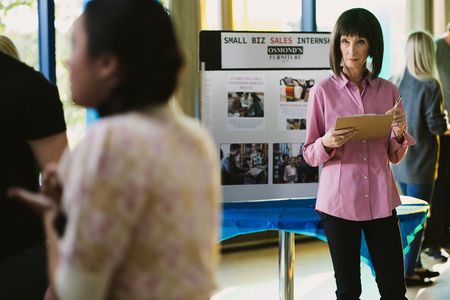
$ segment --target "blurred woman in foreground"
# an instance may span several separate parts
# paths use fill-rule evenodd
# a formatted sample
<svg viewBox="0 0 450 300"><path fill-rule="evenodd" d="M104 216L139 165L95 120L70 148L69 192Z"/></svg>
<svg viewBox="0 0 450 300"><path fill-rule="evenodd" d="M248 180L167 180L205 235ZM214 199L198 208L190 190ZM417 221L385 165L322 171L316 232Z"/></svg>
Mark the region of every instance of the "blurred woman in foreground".
<svg viewBox="0 0 450 300"><path fill-rule="evenodd" d="M73 35L73 53L69 63L73 98L76 104L97 109L103 118L90 128L85 138L72 153L66 153L57 170L47 170L42 194L32 194L20 189L11 190L10 194L21 198L42 212L46 231L49 238L49 273L57 296L61 299L208 299L214 286L220 179L216 150L208 134L195 122L182 113L168 101L175 88L178 74L182 63L169 16L161 5L151 0L95 0L88 3L82 16L77 20ZM59 237L54 229L53 223L65 228ZM60 213L60 209L67 214L67 221Z"/></svg>

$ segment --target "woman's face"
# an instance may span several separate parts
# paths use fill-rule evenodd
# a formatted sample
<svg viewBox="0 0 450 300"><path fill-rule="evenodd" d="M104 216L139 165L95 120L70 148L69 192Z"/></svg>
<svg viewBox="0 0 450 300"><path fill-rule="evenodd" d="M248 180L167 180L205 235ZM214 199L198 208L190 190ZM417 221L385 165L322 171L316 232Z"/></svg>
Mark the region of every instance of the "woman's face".
<svg viewBox="0 0 450 300"><path fill-rule="evenodd" d="M87 37L84 24L84 19L83 15L75 21L72 36L72 53L68 64L70 71L71 90L72 94L73 102L78 105L88 107L97 107L110 87L108 83L107 76L105 76L105 68L101 58L92 58L88 56L87 41Z"/></svg>
<svg viewBox="0 0 450 300"><path fill-rule="evenodd" d="M366 67L366 62L369 52L369 44L367 39L354 35L350 36L342 35L340 39L340 48L344 65L347 69L358 71L363 71Z"/></svg>

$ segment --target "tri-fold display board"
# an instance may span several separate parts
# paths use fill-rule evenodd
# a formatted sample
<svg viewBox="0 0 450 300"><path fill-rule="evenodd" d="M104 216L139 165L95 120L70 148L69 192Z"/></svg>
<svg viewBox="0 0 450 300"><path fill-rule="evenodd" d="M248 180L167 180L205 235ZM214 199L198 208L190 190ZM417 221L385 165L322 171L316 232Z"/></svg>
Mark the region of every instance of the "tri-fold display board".
<svg viewBox="0 0 450 300"><path fill-rule="evenodd" d="M200 35L200 68L202 75L202 123L209 129L215 140L220 158L224 196L224 201L244 201L272 199L316 197L319 170L307 165L303 159L301 149L305 140L307 107L310 89L320 80L329 76L330 72L328 56L330 39L330 32L258 32L202 31Z"/></svg>

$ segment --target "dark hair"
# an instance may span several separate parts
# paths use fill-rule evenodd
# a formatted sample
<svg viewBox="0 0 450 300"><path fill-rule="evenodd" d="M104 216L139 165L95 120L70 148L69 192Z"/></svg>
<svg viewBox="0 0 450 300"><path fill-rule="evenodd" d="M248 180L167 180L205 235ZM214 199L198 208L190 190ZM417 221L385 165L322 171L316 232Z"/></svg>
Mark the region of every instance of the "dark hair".
<svg viewBox="0 0 450 300"><path fill-rule="evenodd" d="M240 144L231 144L230 147L230 151L234 151L241 148Z"/></svg>
<svg viewBox="0 0 450 300"><path fill-rule="evenodd" d="M339 76L341 73L342 54L340 48L340 40L342 35L354 35L368 39L369 47L369 56L372 57L372 78L377 78L381 70L384 48L383 38L381 26L376 17L368 10L361 8L355 8L343 12L339 17L336 23L332 34L330 51L329 55L330 65L334 73Z"/></svg>
<svg viewBox="0 0 450 300"><path fill-rule="evenodd" d="M153 0L93 0L88 3L84 12L84 23L87 36L87 46L88 54L92 59L104 54L111 54L117 57L119 65L119 82L109 93L97 108L101 116L125 112L151 106L156 106L166 103L176 88L178 72L182 65L182 58L179 51L173 27L169 16L164 8Z"/></svg>

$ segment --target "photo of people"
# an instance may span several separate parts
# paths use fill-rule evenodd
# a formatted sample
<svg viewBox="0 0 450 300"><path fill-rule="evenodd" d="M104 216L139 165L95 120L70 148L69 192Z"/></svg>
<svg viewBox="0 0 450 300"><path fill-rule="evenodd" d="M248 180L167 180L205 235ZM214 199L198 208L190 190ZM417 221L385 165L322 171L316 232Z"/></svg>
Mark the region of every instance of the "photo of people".
<svg viewBox="0 0 450 300"><path fill-rule="evenodd" d="M301 151L303 144L286 143L273 144L273 183L305 183L318 182L318 168L309 166L304 160Z"/></svg>
<svg viewBox="0 0 450 300"><path fill-rule="evenodd" d="M228 92L228 117L233 118L240 118L244 117L253 118L260 118L264 117L264 93L258 92Z"/></svg>
<svg viewBox="0 0 450 300"><path fill-rule="evenodd" d="M306 128L306 119L286 119L286 129L289 130L305 130Z"/></svg>
<svg viewBox="0 0 450 300"><path fill-rule="evenodd" d="M316 80L312 79L297 79L290 77L285 77L280 80L280 102L308 102L309 93L310 89L314 86Z"/></svg>
<svg viewBox="0 0 450 300"><path fill-rule="evenodd" d="M222 185L232 185L255 184L268 184L268 174L267 170L268 164L268 143L263 144L220 144L221 173Z"/></svg>

